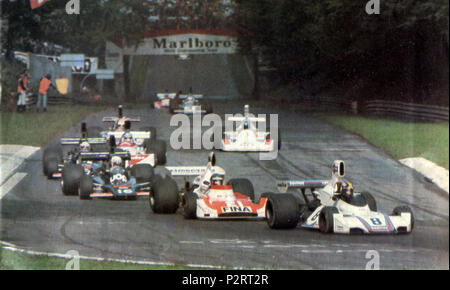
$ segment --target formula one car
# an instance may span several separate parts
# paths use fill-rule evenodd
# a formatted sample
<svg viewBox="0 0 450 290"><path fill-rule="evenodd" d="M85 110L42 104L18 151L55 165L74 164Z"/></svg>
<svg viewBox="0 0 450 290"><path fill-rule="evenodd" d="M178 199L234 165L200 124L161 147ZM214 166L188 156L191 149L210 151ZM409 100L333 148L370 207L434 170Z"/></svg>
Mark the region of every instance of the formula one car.
<svg viewBox="0 0 450 290"><path fill-rule="evenodd" d="M212 113L212 108L209 104L203 103L198 100L203 98L203 95L196 95L191 93L187 95L182 95L176 96L170 101L169 108L169 112L172 114L198 114L196 113L208 114Z"/></svg>
<svg viewBox="0 0 450 290"><path fill-rule="evenodd" d="M91 152L96 145L102 145L107 143L106 139L102 138L88 138L86 124L82 122L81 127L81 137L65 138L60 138L60 145L69 147L69 151L64 154L61 146L53 146L45 149L43 153L42 166L44 175L49 179L61 177L63 168L65 163L82 164L79 153L86 152Z"/></svg>
<svg viewBox="0 0 450 290"><path fill-rule="evenodd" d="M152 105L153 108L160 109L164 107L169 107L170 105L171 100L172 100L177 97L177 93L171 93L165 92L167 93L157 93L156 95L158 99L158 101L155 101Z"/></svg>
<svg viewBox="0 0 450 290"><path fill-rule="evenodd" d="M293 194L271 194L267 203L266 214L269 227L274 229L295 228L300 221L304 228L317 229L324 233L358 234L389 233L410 233L414 226L414 214L408 206L399 206L394 209L392 215L388 215L378 212L375 199L368 193L359 193L353 192L353 185L348 181L344 179L344 161L334 161L331 180L303 181L278 181L278 187L281 192L285 192L290 188L298 189L305 203L300 202ZM306 189L310 190L312 198L306 194Z"/></svg>
<svg viewBox="0 0 450 290"><path fill-rule="evenodd" d="M249 111L249 105L244 105L244 117L232 117L228 118L228 121L237 122L236 131L225 131L220 148L217 148L226 151L234 151L247 152L251 151L255 152L268 152L272 151L276 148L281 149L281 139L280 132L278 132L278 144L276 144L275 140L271 138L270 132L262 131L258 131L256 124L257 122L266 124L266 118L261 118L252 116Z"/></svg>
<svg viewBox="0 0 450 290"><path fill-rule="evenodd" d="M164 141L156 139L156 129L152 127L144 127L137 131L135 130L131 130L131 122L140 122L140 118L129 118L123 116L123 110L122 106L118 106L118 117L107 117L103 118L103 122L113 122L113 124L108 131L102 131L98 133L100 137L102 137L108 140L112 137L114 137L117 143L118 148L128 151L132 154L132 165L139 163L141 164L145 163L153 166L165 164L166 162L166 144Z"/></svg>
<svg viewBox="0 0 450 290"><path fill-rule="evenodd" d="M209 157L207 166L203 167L166 167L173 176L197 176L192 183L186 182L185 187L181 190L181 194L180 198L185 218L190 219L200 218L209 219L234 218L265 218L265 209L267 198L264 194L258 201L255 201L254 191L252 183L246 179L230 179L226 185L224 183L225 173L224 169L216 165L215 155L212 152ZM171 194L178 191L174 179L166 178L163 183L165 191L156 188L150 195L150 205L155 212L158 212L158 203L162 196L167 196L170 188Z"/></svg>
<svg viewBox="0 0 450 290"><path fill-rule="evenodd" d="M123 199L134 199L139 196L148 196L150 191L152 180L154 176L153 167L147 164L139 164L131 167L131 156L129 152L115 152L113 148L110 152L84 152L80 153L80 158L84 164L90 164L89 168L84 167L79 164L68 164L64 167L61 184L62 190L64 195L74 195L78 194L80 199L104 198Z"/></svg>

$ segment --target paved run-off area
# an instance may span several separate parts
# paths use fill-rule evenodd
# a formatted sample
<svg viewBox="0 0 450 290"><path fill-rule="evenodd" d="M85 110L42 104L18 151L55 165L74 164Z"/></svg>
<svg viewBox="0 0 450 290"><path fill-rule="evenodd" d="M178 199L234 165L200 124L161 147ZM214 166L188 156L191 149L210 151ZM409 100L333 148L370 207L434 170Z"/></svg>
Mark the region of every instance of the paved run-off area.
<svg viewBox="0 0 450 290"><path fill-rule="evenodd" d="M366 253L372 250L379 251L381 268L448 268L449 226L449 197L443 190L424 179L422 175L392 159L382 151L368 144L361 138L307 115L283 110L264 111L260 108L253 108L253 113L269 113L278 114L283 137L283 147L276 161L260 161L257 154L217 153L218 164L228 171L228 178L247 177L254 183L256 193L276 191L276 179L285 177L300 178L329 178L330 166L335 159L345 160L347 164L347 175L358 190L371 192L377 200L379 210L389 214L396 205L408 204L413 210L416 218L415 231L409 235L353 236L325 235L318 232L300 229L285 231L270 230L264 221L187 221L180 215L159 215L153 214L146 200L117 202L105 200L81 201L76 197L63 197L58 181L46 180L41 171L41 149L34 154L17 170L28 175L1 200L0 239L25 249L56 253L65 253L74 249L84 256L113 258L185 265L189 264L252 268L279 268L300 269L343 268L364 269L367 262ZM127 116L141 116L143 122L136 127L155 126L158 131L158 138L168 141L175 127L169 127L170 116L167 112L142 108L126 111ZM189 150L175 151L168 149L168 165L204 165L209 151ZM229 103L213 107L220 114L241 112L243 103ZM99 126L103 116L116 114L113 109L87 118L88 124ZM77 135L79 130L78 125L63 135L69 136ZM156 170L163 173L163 167Z"/></svg>

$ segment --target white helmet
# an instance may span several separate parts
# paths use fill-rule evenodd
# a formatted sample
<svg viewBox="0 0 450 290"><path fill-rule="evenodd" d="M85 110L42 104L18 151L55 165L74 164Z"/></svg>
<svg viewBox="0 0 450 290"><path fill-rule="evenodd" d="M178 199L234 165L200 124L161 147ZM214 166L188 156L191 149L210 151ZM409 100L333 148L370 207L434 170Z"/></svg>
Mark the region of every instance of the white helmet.
<svg viewBox="0 0 450 290"><path fill-rule="evenodd" d="M83 152L89 152L90 150L90 144L87 142L81 142L80 145L80 151Z"/></svg>
<svg viewBox="0 0 450 290"><path fill-rule="evenodd" d="M216 166L213 166L211 172L211 184L214 185L223 185L225 177L225 170L220 167Z"/></svg>
<svg viewBox="0 0 450 290"><path fill-rule="evenodd" d="M111 165L112 167L121 166L122 164L122 158L118 156L113 156L111 160Z"/></svg>

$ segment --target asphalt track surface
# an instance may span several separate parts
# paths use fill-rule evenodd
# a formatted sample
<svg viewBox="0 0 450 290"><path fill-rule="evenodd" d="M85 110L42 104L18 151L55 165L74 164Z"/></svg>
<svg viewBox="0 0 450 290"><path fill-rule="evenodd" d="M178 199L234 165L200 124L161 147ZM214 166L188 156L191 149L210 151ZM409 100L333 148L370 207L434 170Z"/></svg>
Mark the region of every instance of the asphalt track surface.
<svg viewBox="0 0 450 290"><path fill-rule="evenodd" d="M305 114L278 110L269 111L259 108L253 108L253 113L279 113L280 125L283 135L283 146L276 161L260 161L257 153L217 153L218 164L227 170L228 178L246 177L253 181L256 193L276 191L276 179L286 177L305 179L329 178L330 166L335 159L346 160L347 174L358 190L371 192L377 200L379 210L390 214L396 205L408 204L413 210L416 220L415 230L409 235L388 235L366 236L326 235L315 231L300 229L281 231L270 230L265 221L234 220L230 221L185 220L180 213L173 215L157 215L152 212L146 199L133 201L118 201L102 200L82 201L75 197L62 196L59 181L48 180L42 175L41 162L42 151L38 151L18 169L29 175L1 200L0 239L29 250L63 253L76 249L81 255L109 258L172 263L184 265L191 264L246 268L287 269L364 269L368 260L365 254L373 249L379 252L381 269L410 269L449 268L449 200L448 195L416 173L358 137ZM158 138L168 141L174 127L169 127L170 116L167 112L142 108L138 110L125 110L127 116L142 116L142 126L157 126ZM174 151L168 148L168 165L204 165L209 151L201 150L188 150ZM244 103L224 102L214 107L215 113L239 113ZM114 109L87 118L88 125L101 125L101 117L115 114ZM65 136L77 135L80 127L76 126L67 132ZM180 187L183 181L178 179Z"/></svg>

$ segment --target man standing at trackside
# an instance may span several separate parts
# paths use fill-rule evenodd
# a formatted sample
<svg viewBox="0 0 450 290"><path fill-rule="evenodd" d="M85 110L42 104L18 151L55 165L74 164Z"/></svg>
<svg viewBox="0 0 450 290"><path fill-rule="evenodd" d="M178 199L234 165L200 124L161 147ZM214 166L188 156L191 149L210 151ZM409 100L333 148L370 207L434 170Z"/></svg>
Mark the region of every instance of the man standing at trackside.
<svg viewBox="0 0 450 290"><path fill-rule="evenodd" d="M17 108L17 112L24 112L26 109L26 95L28 91L28 72L26 69L22 74L18 81L18 86L17 90L18 96Z"/></svg>
<svg viewBox="0 0 450 290"><path fill-rule="evenodd" d="M39 112L40 110L41 102L42 100L42 104L43 110L45 113L47 110L47 92L50 86L55 87L51 82L51 76L52 75L48 74L46 76L41 79L39 87L38 99L37 100L36 111Z"/></svg>

